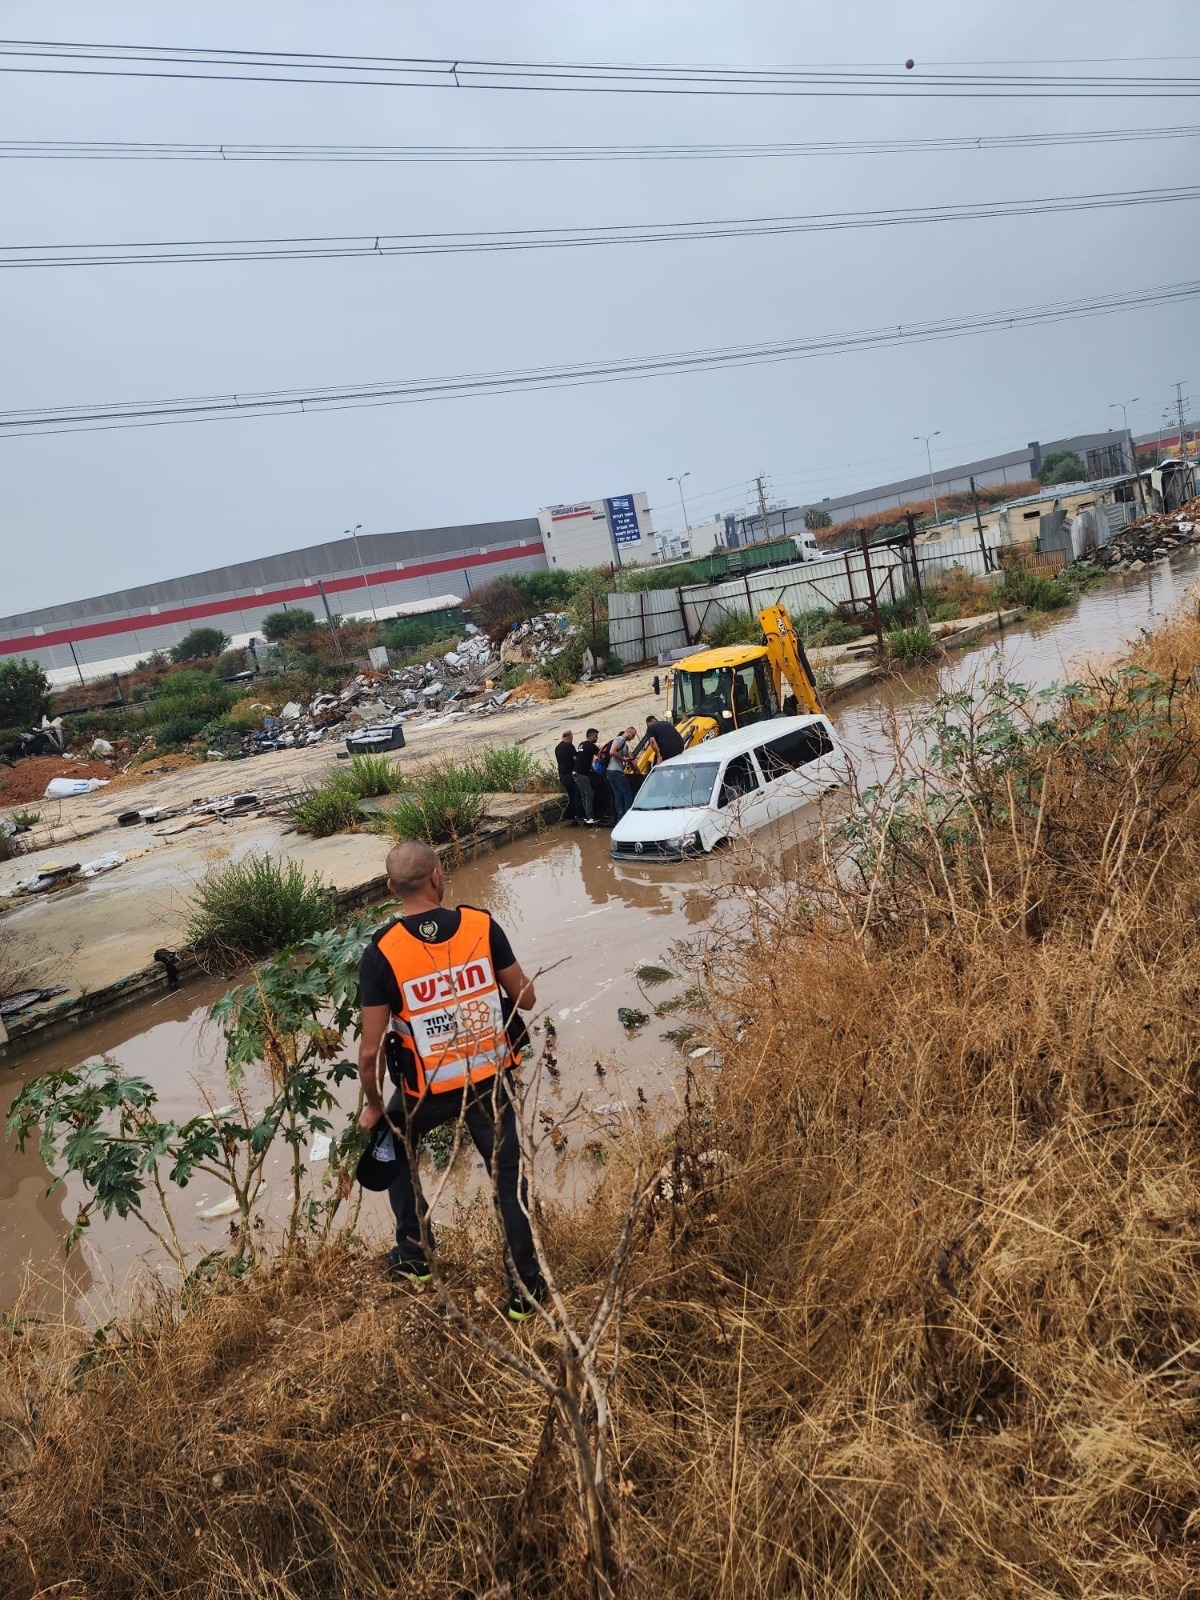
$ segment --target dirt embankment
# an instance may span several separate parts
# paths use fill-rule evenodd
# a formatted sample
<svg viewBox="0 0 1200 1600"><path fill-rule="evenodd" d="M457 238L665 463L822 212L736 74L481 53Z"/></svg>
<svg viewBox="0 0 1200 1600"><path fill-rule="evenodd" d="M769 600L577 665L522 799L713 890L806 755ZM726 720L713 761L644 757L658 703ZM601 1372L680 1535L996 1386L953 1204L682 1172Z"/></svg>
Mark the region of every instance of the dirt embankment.
<svg viewBox="0 0 1200 1600"><path fill-rule="evenodd" d="M796 882L762 890L735 934L713 941L698 971L697 1015L723 1065L693 1085L660 1182L633 1226L623 1309L598 1349L603 1371L619 1356L601 1498L607 1591L587 1568L570 1439L529 1372L558 1372L559 1316L515 1334L480 1302L499 1269L489 1218L444 1239L446 1290L460 1320L447 1322L436 1294L398 1289L352 1247L282 1266L177 1309L163 1303L84 1350L12 1319L0 1328L6 1429L0 1497L0 1591L15 1596L394 1596L810 1596L1173 1600L1193 1591L1200 1548L1200 1289L1197 1088L1200 1028L1194 933L1200 909L1200 696L1189 686L1200 638L1194 612L1144 647L1141 676L1114 675L1028 739L1011 704L937 772L966 774L950 798L862 816L862 876L813 859ZM569 1314L583 1326L604 1294L639 1147L654 1171L664 1155L633 1112L592 1205L536 1211Z"/></svg>
<svg viewBox="0 0 1200 1600"><path fill-rule="evenodd" d="M110 763L86 759L71 759L58 756L39 756L22 759L11 766L0 766L0 807L23 805L43 800L47 786L53 778L119 780L123 775Z"/></svg>

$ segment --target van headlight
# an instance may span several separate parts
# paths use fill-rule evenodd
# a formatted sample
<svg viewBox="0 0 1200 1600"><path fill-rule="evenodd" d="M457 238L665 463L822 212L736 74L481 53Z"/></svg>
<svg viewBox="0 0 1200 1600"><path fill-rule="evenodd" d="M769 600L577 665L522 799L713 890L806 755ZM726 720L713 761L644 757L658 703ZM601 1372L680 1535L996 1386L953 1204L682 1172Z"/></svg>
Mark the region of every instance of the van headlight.
<svg viewBox="0 0 1200 1600"><path fill-rule="evenodd" d="M703 844L699 830L694 830L689 833L670 840L670 846L673 850L677 850L681 856L704 853Z"/></svg>

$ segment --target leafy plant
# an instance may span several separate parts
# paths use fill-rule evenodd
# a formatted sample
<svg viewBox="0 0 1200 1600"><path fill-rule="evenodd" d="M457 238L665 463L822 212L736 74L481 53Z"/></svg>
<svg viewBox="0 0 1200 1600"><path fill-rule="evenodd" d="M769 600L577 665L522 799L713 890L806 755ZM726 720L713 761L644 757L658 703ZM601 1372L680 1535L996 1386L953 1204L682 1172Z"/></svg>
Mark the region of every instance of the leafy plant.
<svg viewBox="0 0 1200 1600"><path fill-rule="evenodd" d="M288 801L286 809L289 818L298 831L312 837L323 837L353 829L363 820L357 796L349 786L335 779L323 784L310 786Z"/></svg>
<svg viewBox="0 0 1200 1600"><path fill-rule="evenodd" d="M305 940L328 926L332 916L332 892L318 874L309 875L299 863L255 852L210 872L191 897L192 912L186 938L201 956L222 968L257 959Z"/></svg>
<svg viewBox="0 0 1200 1600"><path fill-rule="evenodd" d="M833 523L831 514L821 507L811 506L804 511L804 527L811 532L831 527Z"/></svg>
<svg viewBox="0 0 1200 1600"><path fill-rule="evenodd" d="M932 661L939 656L939 648L930 630L922 625L914 625L884 633L883 640L885 656L891 663L909 665Z"/></svg>
<svg viewBox="0 0 1200 1600"><path fill-rule="evenodd" d="M1086 481L1088 474L1084 462L1076 452L1062 451L1052 453L1043 458L1038 474L1038 480L1044 487L1064 483Z"/></svg>
<svg viewBox="0 0 1200 1600"><path fill-rule="evenodd" d="M156 748L161 751L183 748L206 729L209 724L209 719L201 715L197 716L182 715L170 717L154 725L153 730Z"/></svg>
<svg viewBox="0 0 1200 1600"><path fill-rule="evenodd" d="M403 794L385 817L386 830L396 839L423 839L432 844L457 843L474 832L482 813L481 791L443 779L427 783L411 794Z"/></svg>
<svg viewBox="0 0 1200 1600"><path fill-rule="evenodd" d="M230 643L230 637L221 630L214 627L201 627L191 631L170 650L171 661L183 663L216 657L226 650Z"/></svg>
<svg viewBox="0 0 1200 1600"><path fill-rule="evenodd" d="M356 1066L341 1056L343 1036L356 1025L358 960L371 930L358 922L345 932L329 932L306 942L301 951L266 964L251 983L232 989L210 1012L225 1038L227 1077L235 1104L182 1120L160 1117L158 1094L150 1083L108 1061L59 1070L28 1082L10 1106L6 1128L21 1150L36 1133L41 1157L56 1175L52 1191L74 1173L89 1193L66 1240L69 1251L96 1215L137 1218L185 1273L189 1255L173 1216L167 1185L183 1190L199 1174L224 1184L236 1200L234 1252L227 1264L238 1271L252 1263L257 1252L252 1212L262 1192L267 1165L278 1139L288 1148L291 1189L285 1248L314 1233L327 1238L338 1211L350 1193L353 1165L364 1140L354 1120L331 1142L320 1195L306 1178L305 1154L315 1136L332 1136L337 1087L355 1076ZM266 1072L266 1105L258 1106L246 1070L260 1064Z"/></svg>
<svg viewBox="0 0 1200 1600"><path fill-rule="evenodd" d="M45 672L37 663L23 659L16 661L9 660L0 663L0 727L25 730L37 724L49 708L49 686Z"/></svg>
<svg viewBox="0 0 1200 1600"><path fill-rule="evenodd" d="M315 630L317 626L317 620L313 613L305 608L282 610L266 614L262 620L261 627L265 639L270 643L278 643L291 637L293 634Z"/></svg>
<svg viewBox="0 0 1200 1600"><path fill-rule="evenodd" d="M1073 595L1070 585L1060 577L1051 577L1031 570L1016 562L1006 565L1000 589L1001 598L1008 606L1018 606L1035 611L1047 611L1062 608L1071 602Z"/></svg>
<svg viewBox="0 0 1200 1600"><path fill-rule="evenodd" d="M740 644L761 644L762 632L756 618L743 608L727 612L723 611L711 618L705 625L704 633L708 645L714 649Z"/></svg>
<svg viewBox="0 0 1200 1600"><path fill-rule="evenodd" d="M340 782L357 798L370 798L400 791L405 785L405 777L385 753L372 754L357 754L353 756L347 766L336 774L336 780Z"/></svg>
<svg viewBox="0 0 1200 1600"><path fill-rule="evenodd" d="M12 813L10 819L16 831L21 832L29 830L41 820L41 812L35 810L21 809Z"/></svg>

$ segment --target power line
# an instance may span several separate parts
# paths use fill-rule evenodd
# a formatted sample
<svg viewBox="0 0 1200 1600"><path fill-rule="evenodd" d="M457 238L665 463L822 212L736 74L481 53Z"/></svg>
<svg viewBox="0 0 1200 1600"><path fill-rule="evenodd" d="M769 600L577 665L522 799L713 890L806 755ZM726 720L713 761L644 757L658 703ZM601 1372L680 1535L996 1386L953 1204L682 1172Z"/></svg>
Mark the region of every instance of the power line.
<svg viewBox="0 0 1200 1600"><path fill-rule="evenodd" d="M409 403L551 389L789 361L862 350L932 342L996 330L1035 326L1109 314L1138 307L1177 304L1200 296L1200 280L1015 309L833 334L802 336L770 342L521 369L375 383L145 401L127 401L0 412L0 436L72 432Z"/></svg>
<svg viewBox="0 0 1200 1600"><path fill-rule="evenodd" d="M425 58L34 40L0 40L0 72L63 75L291 83L402 88L477 89L523 92L770 96L890 96L958 98L1098 98L1191 97L1200 92L1200 78L1173 74L965 71L962 66L818 66L779 66L530 62L458 58Z"/></svg>
<svg viewBox="0 0 1200 1600"><path fill-rule="evenodd" d="M456 231L445 233L127 242L81 244L0 246L0 268L63 267L331 259L366 256L395 257L486 253L787 235L1078 212L1200 200L1200 184L1165 188L837 213L533 229Z"/></svg>
<svg viewBox="0 0 1200 1600"><path fill-rule="evenodd" d="M57 160L171 160L225 162L348 162L416 164L729 160L993 151L1159 141L1200 136L1200 124L1147 128L1086 130L998 135L962 135L909 139L876 139L758 143L583 145L358 145L242 143L231 141L196 143L153 141L0 140L0 159Z"/></svg>

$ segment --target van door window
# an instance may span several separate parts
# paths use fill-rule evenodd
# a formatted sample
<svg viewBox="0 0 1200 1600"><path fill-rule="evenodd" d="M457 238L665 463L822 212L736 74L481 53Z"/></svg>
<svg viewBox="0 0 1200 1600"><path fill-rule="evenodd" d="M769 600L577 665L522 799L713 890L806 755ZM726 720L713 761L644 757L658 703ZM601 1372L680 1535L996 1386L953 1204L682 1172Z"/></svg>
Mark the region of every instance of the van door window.
<svg viewBox="0 0 1200 1600"><path fill-rule="evenodd" d="M731 759L726 769L721 785L718 806L723 808L759 788L758 778L748 753Z"/></svg>
<svg viewBox="0 0 1200 1600"><path fill-rule="evenodd" d="M798 769L831 752L834 746L823 723L815 722L803 728L789 732L769 741L756 752L766 780L771 781L789 771Z"/></svg>

